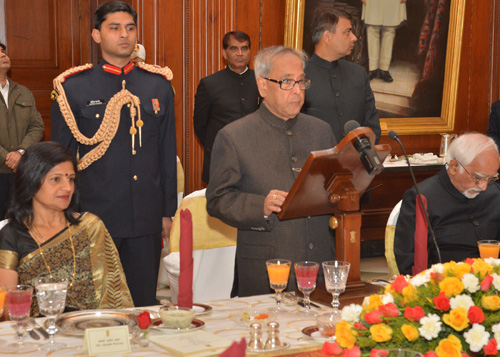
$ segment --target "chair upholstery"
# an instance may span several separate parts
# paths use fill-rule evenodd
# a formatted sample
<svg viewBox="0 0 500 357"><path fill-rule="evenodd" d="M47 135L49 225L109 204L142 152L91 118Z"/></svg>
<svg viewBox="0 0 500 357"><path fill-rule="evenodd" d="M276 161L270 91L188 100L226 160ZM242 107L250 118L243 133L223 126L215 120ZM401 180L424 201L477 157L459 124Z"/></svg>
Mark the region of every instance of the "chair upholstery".
<svg viewBox="0 0 500 357"><path fill-rule="evenodd" d="M157 289L161 289L166 287L170 285L169 282L167 273L163 262L163 258L169 254L169 239L163 238L163 248L161 254L161 259L158 277ZM183 198L185 186L185 177L184 172L181 161L177 155L177 180L178 208Z"/></svg>
<svg viewBox="0 0 500 357"><path fill-rule="evenodd" d="M394 240L396 225L399 215L401 207L402 201L400 200L393 209L390 215L386 226L385 237L385 254L389 268L390 276L395 276L399 275L399 271L397 266L395 257L394 252Z"/></svg>
<svg viewBox="0 0 500 357"><path fill-rule="evenodd" d="M180 265L179 245L180 235L180 209L188 209L192 212L193 230L193 258L194 262L193 273L193 301L198 302L229 298L233 283L237 230L216 218L209 216L206 209L205 189L194 192L183 199L173 221L170 237L170 254L163 259L169 278L173 302L177 302L178 288L178 281Z"/></svg>

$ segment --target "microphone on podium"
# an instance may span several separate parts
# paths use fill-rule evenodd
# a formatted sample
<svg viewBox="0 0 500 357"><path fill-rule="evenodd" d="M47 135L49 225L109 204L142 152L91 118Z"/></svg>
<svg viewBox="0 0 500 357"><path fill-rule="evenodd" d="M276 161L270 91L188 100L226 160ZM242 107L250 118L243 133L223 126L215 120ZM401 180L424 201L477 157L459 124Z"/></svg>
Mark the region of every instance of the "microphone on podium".
<svg viewBox="0 0 500 357"><path fill-rule="evenodd" d="M411 165L407 154L405 148L403 144L399 138L397 133L395 131L391 130L388 135L393 140L397 141L401 147L407 163L414 185L420 204L424 212L424 216L428 226L437 254L439 263L442 263L441 254L436 238L435 233L431 224L426 206L424 204L422 199L422 195L417 185L416 179Z"/></svg>
<svg viewBox="0 0 500 357"><path fill-rule="evenodd" d="M352 142L354 147L360 154L360 159L368 173L371 174L372 172L379 173L384 169L383 165L378 156L375 150L372 149L369 139L365 136L357 136L355 141ZM345 134L361 126L356 120L351 120L346 122L344 126L344 130Z"/></svg>

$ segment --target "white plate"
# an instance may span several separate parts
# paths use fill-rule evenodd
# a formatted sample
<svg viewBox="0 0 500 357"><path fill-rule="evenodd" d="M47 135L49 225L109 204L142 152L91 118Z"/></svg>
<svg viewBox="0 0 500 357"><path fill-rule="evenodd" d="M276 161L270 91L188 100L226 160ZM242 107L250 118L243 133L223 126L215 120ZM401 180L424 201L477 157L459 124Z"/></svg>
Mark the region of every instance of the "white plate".
<svg viewBox="0 0 500 357"><path fill-rule="evenodd" d="M197 315L201 315L209 313L211 310L212 312L212 307L209 305L198 303L193 303L193 310L195 310L195 314ZM178 304L174 304L174 306L178 306Z"/></svg>
<svg viewBox="0 0 500 357"><path fill-rule="evenodd" d="M194 319L193 320L191 324L188 328L180 328L168 327L164 326L161 320L162 319L154 319L152 323L152 328L158 330L160 330L164 332L187 332L199 329L201 329L205 324L202 320Z"/></svg>

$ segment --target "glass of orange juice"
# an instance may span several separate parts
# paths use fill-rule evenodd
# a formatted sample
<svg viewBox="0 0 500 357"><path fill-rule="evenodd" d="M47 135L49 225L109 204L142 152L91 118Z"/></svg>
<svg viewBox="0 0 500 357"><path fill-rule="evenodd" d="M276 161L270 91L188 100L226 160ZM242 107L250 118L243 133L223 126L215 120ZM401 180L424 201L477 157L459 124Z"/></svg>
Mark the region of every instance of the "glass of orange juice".
<svg viewBox="0 0 500 357"><path fill-rule="evenodd" d="M499 257L500 247L500 241L494 240L481 240L477 242L479 243L478 244L480 256L483 259L489 258L493 258L497 259Z"/></svg>
<svg viewBox="0 0 500 357"><path fill-rule="evenodd" d="M277 305L275 309L276 312L280 312L281 310L282 291L287 287L291 264L291 260L281 259L272 259L266 261L266 264L270 283L270 287L276 292L276 297Z"/></svg>
<svg viewBox="0 0 500 357"><path fill-rule="evenodd" d="M3 310L5 301L6 293L6 289L4 285L2 284L0 284L0 318L3 313Z"/></svg>

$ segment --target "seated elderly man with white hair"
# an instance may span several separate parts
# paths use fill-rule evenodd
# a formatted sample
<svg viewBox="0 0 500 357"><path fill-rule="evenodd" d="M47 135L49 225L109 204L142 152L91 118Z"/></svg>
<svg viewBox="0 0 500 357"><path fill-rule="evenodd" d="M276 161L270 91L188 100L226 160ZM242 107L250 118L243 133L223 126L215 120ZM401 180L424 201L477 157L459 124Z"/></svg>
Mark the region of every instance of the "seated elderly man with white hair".
<svg viewBox="0 0 500 357"><path fill-rule="evenodd" d="M436 175L418 184L419 189L424 197L424 203L427 207L431 226L433 228L443 263L453 260L459 261L469 258L479 257L477 241L487 239L499 240L500 236L500 187L494 182L498 179L499 161L499 153L495 142L483 134L475 133L466 133L454 140L450 146L446 159L446 166ZM423 254L418 246L423 246L424 254L426 243L428 256L426 268L439 262L437 250L425 221L416 193L415 187L406 191L397 223L394 241L394 252L400 273L405 274L418 273L411 267Z"/></svg>

